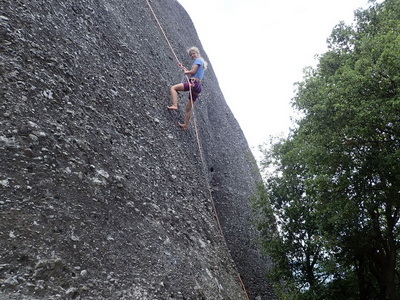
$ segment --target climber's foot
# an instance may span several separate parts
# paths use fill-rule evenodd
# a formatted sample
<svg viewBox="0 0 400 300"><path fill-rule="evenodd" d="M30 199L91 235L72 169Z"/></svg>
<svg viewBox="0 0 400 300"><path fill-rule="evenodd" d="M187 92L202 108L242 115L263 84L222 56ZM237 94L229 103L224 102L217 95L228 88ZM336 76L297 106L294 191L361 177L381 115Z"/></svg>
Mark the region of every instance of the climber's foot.
<svg viewBox="0 0 400 300"><path fill-rule="evenodd" d="M182 128L180 129L187 130L187 125L185 124L181 124L183 123L178 122L178 125Z"/></svg>
<svg viewBox="0 0 400 300"><path fill-rule="evenodd" d="M176 110L179 108L177 106L173 105L171 106L167 106L167 109L170 110Z"/></svg>

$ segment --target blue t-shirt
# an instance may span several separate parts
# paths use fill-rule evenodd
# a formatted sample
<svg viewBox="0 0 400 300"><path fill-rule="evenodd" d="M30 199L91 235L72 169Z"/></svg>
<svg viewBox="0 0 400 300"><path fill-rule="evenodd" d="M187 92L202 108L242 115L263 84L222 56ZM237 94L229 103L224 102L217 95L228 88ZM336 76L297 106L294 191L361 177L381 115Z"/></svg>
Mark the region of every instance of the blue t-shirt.
<svg viewBox="0 0 400 300"><path fill-rule="evenodd" d="M193 75L191 76L197 78L202 81L204 74L204 63L201 58L196 58L194 62L193 61L193 65L199 65L199 66L196 73Z"/></svg>

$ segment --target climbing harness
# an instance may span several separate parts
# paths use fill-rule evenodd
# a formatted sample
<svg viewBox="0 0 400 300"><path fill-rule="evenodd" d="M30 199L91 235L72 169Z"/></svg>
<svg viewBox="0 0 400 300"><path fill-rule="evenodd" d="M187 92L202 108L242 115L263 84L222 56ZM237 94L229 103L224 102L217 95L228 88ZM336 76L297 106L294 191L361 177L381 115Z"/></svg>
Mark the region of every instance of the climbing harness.
<svg viewBox="0 0 400 300"><path fill-rule="evenodd" d="M194 108L193 96L194 92L192 91L191 84L189 77L185 75L186 80L189 84L189 92L192 109L193 117L193 121L197 143L203 168L203 172L209 193L209 195L212 205L213 211L216 221L218 228L223 239L225 241L224 235L222 229L217 212L210 185L209 184L207 176L207 169L203 150L200 139L199 134ZM160 30L164 36L165 39L179 66L183 66L182 65L177 56L172 46L155 13L149 1L150 0L146 0L148 6L152 14L158 25ZM244 292L247 300L250 300L246 289L240 274L237 274L241 285Z"/></svg>

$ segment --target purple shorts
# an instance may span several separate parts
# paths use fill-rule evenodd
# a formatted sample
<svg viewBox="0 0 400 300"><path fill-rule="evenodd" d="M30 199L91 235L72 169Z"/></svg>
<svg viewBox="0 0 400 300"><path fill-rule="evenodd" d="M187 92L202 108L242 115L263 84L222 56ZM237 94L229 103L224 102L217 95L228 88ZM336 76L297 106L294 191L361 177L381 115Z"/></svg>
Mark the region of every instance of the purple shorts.
<svg viewBox="0 0 400 300"><path fill-rule="evenodd" d="M192 99L194 103L197 99L201 91L201 83L198 81L194 80L190 80L193 85L191 89ZM185 82L183 83L184 87L184 91L189 91L189 83L187 82ZM190 92L188 98L190 101Z"/></svg>

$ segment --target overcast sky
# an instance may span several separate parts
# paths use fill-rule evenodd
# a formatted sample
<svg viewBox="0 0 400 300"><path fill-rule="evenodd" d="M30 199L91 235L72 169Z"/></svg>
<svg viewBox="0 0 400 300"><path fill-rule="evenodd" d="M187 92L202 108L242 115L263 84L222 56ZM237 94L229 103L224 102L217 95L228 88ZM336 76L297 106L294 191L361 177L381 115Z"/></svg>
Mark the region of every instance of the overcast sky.
<svg viewBox="0 0 400 300"><path fill-rule="evenodd" d="M302 80L302 68L316 65L315 55L327 52L326 40L335 26L342 20L349 24L354 22L354 10L368 7L368 0L209 0L178 0L190 15L205 50L215 71L226 101L239 123L253 152L272 135L286 134L291 124L290 118L293 114L289 104L294 95L293 83Z"/></svg>

